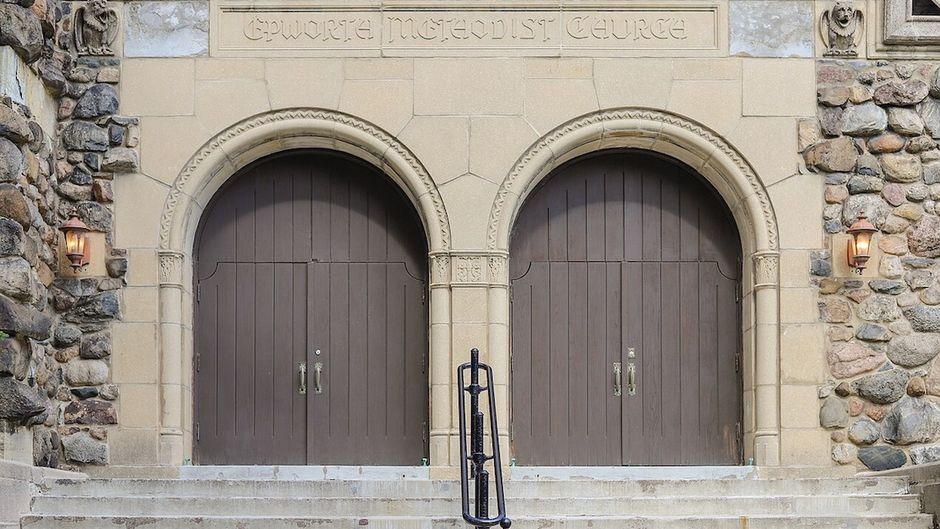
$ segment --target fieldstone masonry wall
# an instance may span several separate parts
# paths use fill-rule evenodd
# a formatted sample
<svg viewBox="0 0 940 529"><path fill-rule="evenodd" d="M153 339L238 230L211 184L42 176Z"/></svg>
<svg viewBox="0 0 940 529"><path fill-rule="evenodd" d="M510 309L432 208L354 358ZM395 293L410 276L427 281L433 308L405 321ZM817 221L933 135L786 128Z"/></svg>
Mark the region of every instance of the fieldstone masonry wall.
<svg viewBox="0 0 940 529"><path fill-rule="evenodd" d="M58 102L55 130L46 129L20 93L4 94L0 100L0 424L9 436L25 426L33 432L33 464L50 467L70 467L108 463L107 430L118 422L115 404L119 389L110 383L111 321L121 317L120 295L128 265L123 251L113 248L112 180L115 174L136 170L138 163L135 148L138 135L135 120L117 115L119 103L115 86L120 79L119 61L115 57L78 55L73 40L72 5L51 0L20 0L19 4L0 3L0 44L10 46L20 58L22 73L4 72L5 83L15 85L30 82L22 77L34 76L48 95ZM58 253L59 225L75 210L86 224L104 240L104 254L91 257L105 263L106 275L72 274Z"/></svg>
<svg viewBox="0 0 940 529"><path fill-rule="evenodd" d="M812 253L811 272L819 291L819 318L828 325L828 359L831 381L820 389L820 424L831 431L833 460L842 464L859 464L876 471L940 460L940 341L940 179L940 70L936 62L822 61L817 64L818 120L800 123L800 147L808 168L825 179L824 226L836 249L847 241L844 232L863 210L879 230L875 240L881 255L869 264L878 270L863 277L840 277L832 271L839 266L829 249Z"/></svg>

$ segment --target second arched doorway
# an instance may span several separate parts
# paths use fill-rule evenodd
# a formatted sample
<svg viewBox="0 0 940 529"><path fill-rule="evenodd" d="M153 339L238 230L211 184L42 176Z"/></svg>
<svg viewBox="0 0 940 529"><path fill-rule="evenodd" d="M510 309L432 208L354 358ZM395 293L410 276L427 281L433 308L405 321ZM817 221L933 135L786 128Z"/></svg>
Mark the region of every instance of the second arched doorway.
<svg viewBox="0 0 940 529"><path fill-rule="evenodd" d="M742 459L742 402L740 297L741 243L734 221L720 197L700 176L683 164L658 155L636 151L607 151L579 158L555 170L529 195L516 221L510 247L512 370L512 451L520 465L696 465L739 464Z"/></svg>
<svg viewBox="0 0 940 529"><path fill-rule="evenodd" d="M424 231L414 207L401 190L377 169L348 156L322 151L294 151L262 159L234 176L213 198L201 220L195 243L195 419L194 460L200 464L347 464L415 465L427 457L428 361L427 248Z"/></svg>

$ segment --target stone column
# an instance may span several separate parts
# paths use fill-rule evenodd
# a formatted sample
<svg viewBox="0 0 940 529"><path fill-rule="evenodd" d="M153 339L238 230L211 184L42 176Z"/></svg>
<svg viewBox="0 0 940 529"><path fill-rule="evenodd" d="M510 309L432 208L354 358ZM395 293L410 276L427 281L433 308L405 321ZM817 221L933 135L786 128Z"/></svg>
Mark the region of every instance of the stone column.
<svg viewBox="0 0 940 529"><path fill-rule="evenodd" d="M504 465L508 465L511 458L509 438L510 424L509 389L509 380L511 366L509 344L510 307L508 269L508 254L494 254L487 255L487 279L489 283L487 302L487 344L490 365L493 369L495 378L494 391L496 400L500 434L499 442Z"/></svg>
<svg viewBox="0 0 940 529"><path fill-rule="evenodd" d="M780 462L779 355L779 254L775 251L759 251L752 254L754 283L753 290L754 301L755 371L754 380L755 414L754 454L757 466L778 466Z"/></svg>
<svg viewBox="0 0 940 529"><path fill-rule="evenodd" d="M430 465L437 467L445 467L450 465L451 456L450 452L452 395L453 377L451 371L452 362L451 345L451 303L450 280L450 256L444 253L430 255L430 304L429 309L430 331L429 368L430 398L430 437L429 444Z"/></svg>
<svg viewBox="0 0 940 529"><path fill-rule="evenodd" d="M160 441L159 452L161 465L177 466L182 464L184 455L183 442L182 383L182 363L183 339L182 335L183 271L184 256L181 252L171 251L160 251L159 256L159 307L160 325L159 330L160 344L160 388L161 402Z"/></svg>

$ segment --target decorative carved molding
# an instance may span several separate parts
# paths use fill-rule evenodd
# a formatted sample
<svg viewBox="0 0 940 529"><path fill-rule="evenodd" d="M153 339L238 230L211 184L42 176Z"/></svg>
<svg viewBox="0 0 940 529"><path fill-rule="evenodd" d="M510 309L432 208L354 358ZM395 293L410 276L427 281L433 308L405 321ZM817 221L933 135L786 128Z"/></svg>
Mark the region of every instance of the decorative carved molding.
<svg viewBox="0 0 940 529"><path fill-rule="evenodd" d="M766 190L753 169L739 152L709 129L692 121L666 112L648 109L634 109L627 108L602 111L577 118L561 126L540 139L518 160L509 174L504 180L499 189L491 211L488 230L488 248L497 249L500 231L500 223L507 198L511 192L521 197L524 186L528 186L532 182L519 182L520 175L526 172L531 161L543 157L545 152L553 153L552 147L580 129L594 125L618 121L644 121L662 125L671 125L689 132L707 142L730 159L747 181L759 203L764 217L764 228L767 234L769 248L774 250L778 249L778 235L775 218L769 197ZM559 154L554 152L552 159Z"/></svg>
<svg viewBox="0 0 940 529"><path fill-rule="evenodd" d="M116 38L119 27L117 11L109 7L107 0L90 0L77 8L73 17L73 37L75 50L78 55L107 56L115 55L112 46Z"/></svg>
<svg viewBox="0 0 940 529"><path fill-rule="evenodd" d="M161 251L159 254L159 280L161 285L182 285L182 281L183 253L172 251Z"/></svg>
<svg viewBox="0 0 940 529"><path fill-rule="evenodd" d="M440 233L442 244L445 249L450 247L450 227L441 197L430 175L411 152L393 137L378 127L355 117L338 112L320 109L309 109L296 108L275 111L259 115L242 121L212 138L193 156L175 180L166 200L160 223L160 249L171 249L170 235L172 224L180 198L194 174L200 171L202 164L212 155L221 151L226 152L228 160L236 158L238 153L234 153L225 151L226 144L235 138L255 128L275 123L296 120L318 120L330 124L321 130L313 130L309 135L313 137L320 135L327 136L325 131L341 125L353 128L374 138L380 142L390 151L400 156L419 179L423 189L418 195L427 194L435 210L437 227ZM205 170L202 174L213 174L213 170ZM432 226L436 219L427 219ZM272 141L282 137L271 137Z"/></svg>
<svg viewBox="0 0 940 529"><path fill-rule="evenodd" d="M759 252L752 255L754 279L754 289L776 287L779 283L779 254L775 252Z"/></svg>
<svg viewBox="0 0 940 529"><path fill-rule="evenodd" d="M484 256L456 256L453 260L453 283L484 283Z"/></svg>
<svg viewBox="0 0 940 529"><path fill-rule="evenodd" d="M863 16L862 12L854 7L854 2L850 0L837 0L831 9L823 12L820 19L820 33L823 41L827 46L827 51L823 54L828 57L858 57L857 47L862 34Z"/></svg>
<svg viewBox="0 0 940 529"><path fill-rule="evenodd" d="M436 254L431 256L431 285L445 285L450 282L450 257L446 254Z"/></svg>

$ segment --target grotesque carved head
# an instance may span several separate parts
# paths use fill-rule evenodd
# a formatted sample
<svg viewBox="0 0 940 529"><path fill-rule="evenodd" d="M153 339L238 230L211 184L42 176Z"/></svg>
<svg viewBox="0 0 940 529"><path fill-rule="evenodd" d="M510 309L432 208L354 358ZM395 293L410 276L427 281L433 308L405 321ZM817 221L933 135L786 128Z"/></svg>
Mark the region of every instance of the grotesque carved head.
<svg viewBox="0 0 940 529"><path fill-rule="evenodd" d="M108 8L107 0L89 0L88 4L88 8L90 12L97 16L99 16L106 12Z"/></svg>
<svg viewBox="0 0 940 529"><path fill-rule="evenodd" d="M846 0L837 1L832 11L834 20L839 26L846 27L850 25L854 17L855 9L852 1Z"/></svg>

